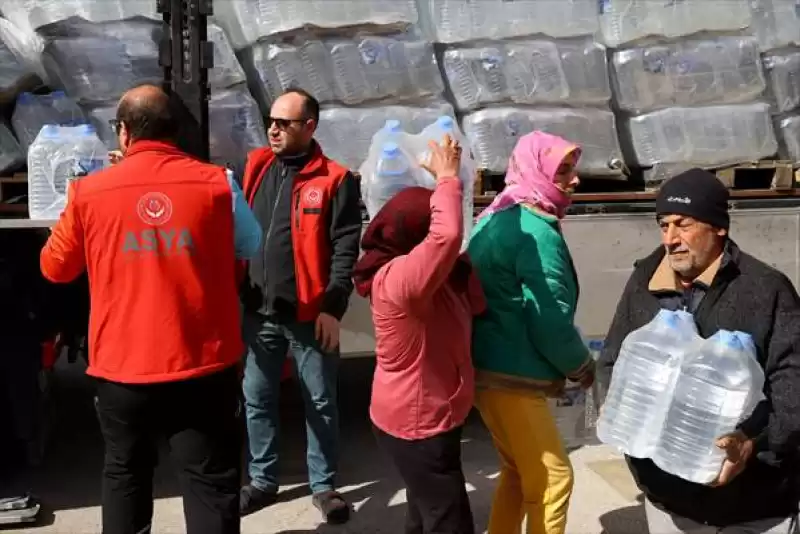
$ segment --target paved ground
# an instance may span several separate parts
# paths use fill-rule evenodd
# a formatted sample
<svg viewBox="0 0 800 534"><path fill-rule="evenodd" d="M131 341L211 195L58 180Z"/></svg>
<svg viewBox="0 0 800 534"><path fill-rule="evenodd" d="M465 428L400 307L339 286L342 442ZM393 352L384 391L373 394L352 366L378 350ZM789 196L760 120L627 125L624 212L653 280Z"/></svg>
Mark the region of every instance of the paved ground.
<svg viewBox="0 0 800 534"><path fill-rule="evenodd" d="M343 408L343 453L341 471L342 490L355 505L356 512L351 523L343 527L320 525L319 516L311 504L305 477L303 423L296 391L289 388L284 409L283 487L281 503L243 520L243 533L248 534L289 534L322 533L385 534L401 532L405 508L405 498L402 486L386 459L376 447L367 424L367 412L371 366L368 360L345 362L342 373L341 400ZM99 497L102 444L92 412L90 387L74 366L58 373L56 382L57 420L52 447L44 465L36 472L14 482L14 487L34 489L48 507L41 525L24 532L71 534L90 534L99 532ZM574 450L571 454L576 474L576 485L570 512L568 534L640 534L647 532L637 492L621 460L604 447L592 446ZM464 461L475 518L481 532L485 530L497 471L495 452L479 420L475 419L469 425L464 442ZM170 467L167 461L158 474L154 533L160 534L183 533L182 506Z"/></svg>

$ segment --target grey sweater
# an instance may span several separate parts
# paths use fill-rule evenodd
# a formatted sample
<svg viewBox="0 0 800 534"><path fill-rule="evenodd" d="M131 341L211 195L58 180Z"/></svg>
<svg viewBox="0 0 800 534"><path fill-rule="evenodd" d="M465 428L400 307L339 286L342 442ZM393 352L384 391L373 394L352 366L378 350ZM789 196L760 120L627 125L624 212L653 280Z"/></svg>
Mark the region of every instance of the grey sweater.
<svg viewBox="0 0 800 534"><path fill-rule="evenodd" d="M607 385L622 343L628 334L650 322L661 308L673 309L686 308L694 314L700 335L707 338L721 329L745 331L753 336L766 377L765 393L768 398L740 428L756 441L758 454L754 455L745 471L725 487L715 488L691 483L662 471L650 460L626 458L639 487L657 506L695 521L721 527L753 520L788 516L796 511L800 497L800 336L800 297L790 281L784 274L741 251L733 241L729 241L719 269L709 286L696 285L684 294L666 291L651 291L650 282L664 257L664 250L661 246L649 256L638 262L619 302L599 364L599 381Z"/></svg>

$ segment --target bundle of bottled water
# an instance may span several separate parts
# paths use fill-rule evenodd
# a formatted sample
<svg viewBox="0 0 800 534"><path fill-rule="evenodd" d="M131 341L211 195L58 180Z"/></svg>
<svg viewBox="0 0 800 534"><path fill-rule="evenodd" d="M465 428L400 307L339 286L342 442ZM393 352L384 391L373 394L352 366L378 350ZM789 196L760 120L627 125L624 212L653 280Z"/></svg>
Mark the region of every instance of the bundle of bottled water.
<svg viewBox="0 0 800 534"><path fill-rule="evenodd" d="M157 12L157 3L150 0L0 0L0 12L17 26L28 31L35 31L42 27L76 17L95 23L124 20L136 17L144 17L156 20L161 20L161 14Z"/></svg>
<svg viewBox="0 0 800 534"><path fill-rule="evenodd" d="M619 145L614 113L606 109L594 108L528 108L490 107L466 115L463 120L463 127L479 167L496 172L504 172L510 156L520 137L534 130L539 130L563 137L583 146L578 168L580 173L597 176L619 176L622 163L622 152Z"/></svg>
<svg viewBox="0 0 800 534"><path fill-rule="evenodd" d="M398 29L403 29L418 22L417 4L415 0L228 0L215 3L215 19L228 33L236 49L242 49L268 37L309 27L313 28L334 29L347 27L392 26Z"/></svg>
<svg viewBox="0 0 800 534"><path fill-rule="evenodd" d="M599 23L604 42L609 46L615 47L650 36L673 38L701 32L721 32L741 30L749 27L752 19L748 0L690 0L672 1L650 0L599 0L596 4L599 8Z"/></svg>
<svg viewBox="0 0 800 534"><path fill-rule="evenodd" d="M452 47L445 51L443 58L443 66L457 106L460 110L470 110L490 104L506 102L530 105L544 104L599 105L607 104L611 97L607 68L606 49L590 37L580 39L550 40L545 39L500 41L489 44Z"/></svg>
<svg viewBox="0 0 800 534"><path fill-rule="evenodd" d="M382 128L388 120L398 120L405 131L415 133L419 132L442 115L455 116L452 106L442 100L418 106L404 105L384 105L347 107L341 106L323 106L320 121L315 137L328 157L333 159L350 169L357 169L364 163L372 143L373 134Z"/></svg>
<svg viewBox="0 0 800 534"><path fill-rule="evenodd" d="M64 92L59 91L48 94L40 95L29 93L22 93L18 98L10 121L22 148L26 151L37 136L44 125L49 124L71 126L86 123L85 116L75 100L69 97Z"/></svg>
<svg viewBox="0 0 800 534"><path fill-rule="evenodd" d="M244 84L226 89L218 90L212 93L209 103L209 142L210 158L212 162L243 172L243 166L247 153L255 149L267 145L266 131L258 105Z"/></svg>
<svg viewBox="0 0 800 534"><path fill-rule="evenodd" d="M539 34L557 38L596 34L598 29L597 0L485 0L475 1L453 0L421 0L420 5L420 23L432 39L444 43L450 43L494 39L498 40Z"/></svg>
<svg viewBox="0 0 800 534"><path fill-rule="evenodd" d="M613 55L612 63L614 84L617 103L621 109L636 113L640 113L670 106L694 106L708 104L721 104L745 102L760 97L766 86L756 38L746 37L720 37L705 39L687 39L664 44L658 44L618 50Z"/></svg>
<svg viewBox="0 0 800 534"><path fill-rule="evenodd" d="M670 165L678 164L711 167L745 161L754 161L770 157L777 152L778 146L772 124L769 104L761 102L743 104L697 107L672 107L632 117L623 125L630 144L631 159L640 167L653 167L654 171L650 178L654 181L670 174Z"/></svg>
<svg viewBox="0 0 800 534"><path fill-rule="evenodd" d="M465 241L472 227L473 213L473 188L476 177L476 166L469 149L469 145L454 119L448 115L443 115L423 129L419 134L411 134L403 130L401 123L395 119L387 120L383 127L374 134L367 158L360 168L362 197L369 216L373 218L394 195L407 188L417 186L433 189L437 183L434 177L420 165L430 158L429 142L441 143L447 134L461 143L463 150L459 177L463 185L463 204L465 235Z"/></svg>
<svg viewBox="0 0 800 534"><path fill-rule="evenodd" d="M87 124L76 126L63 126L48 124L43 126L28 150L28 201L30 218L34 220L52 220L58 218L66 205L66 195L69 182L101 170L108 165L108 150L98 137L94 128Z"/></svg>
<svg viewBox="0 0 800 534"><path fill-rule="evenodd" d="M257 82L255 95L264 109L288 88L298 87L310 92L322 103L337 102L351 105L380 100L386 102L439 97L445 88L436 61L432 43L416 38L412 33L387 36L360 34L352 38L313 39L305 36L292 43L259 43L245 50L241 56L251 79Z"/></svg>
<svg viewBox="0 0 800 534"><path fill-rule="evenodd" d="M4 121L0 120L0 175L16 170L25 163L25 154L10 129Z"/></svg>
<svg viewBox="0 0 800 534"><path fill-rule="evenodd" d="M650 459L663 470L692 482L703 484L711 483L718 475L725 457L724 451L716 446L717 439L734 431L741 422L748 417L763 399L764 373L758 361L754 342L748 334L722 330L705 340L698 334L692 315L686 312L661 310L651 322L629 334L623 342L597 426L597 435L602 442L616 447L629 456Z"/></svg>
<svg viewBox="0 0 800 534"><path fill-rule="evenodd" d="M800 11L796 0L750 0L752 18L749 30L758 38L761 50L765 51L800 44Z"/></svg>
<svg viewBox="0 0 800 534"><path fill-rule="evenodd" d="M29 67L21 59L15 51L15 48L12 43L6 42L6 38L4 32L0 31L0 96L9 91L16 89L25 78L31 74Z"/></svg>

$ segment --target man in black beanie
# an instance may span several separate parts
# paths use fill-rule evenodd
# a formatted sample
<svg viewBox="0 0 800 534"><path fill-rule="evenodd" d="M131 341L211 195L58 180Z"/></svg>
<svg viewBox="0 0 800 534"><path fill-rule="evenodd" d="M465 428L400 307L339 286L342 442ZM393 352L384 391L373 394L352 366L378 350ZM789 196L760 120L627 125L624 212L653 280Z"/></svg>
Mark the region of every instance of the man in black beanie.
<svg viewBox="0 0 800 534"><path fill-rule="evenodd" d="M620 300L599 362L598 380L607 385L623 340L633 331L650 322L660 309L685 310L693 314L700 335L706 339L721 329L748 332L753 338L766 379L764 392L767 398L731 435L721 436L716 444L728 455L715 482L708 485L695 484L660 470L650 459L626 458L638 485L646 497L645 507L650 534L692 533L697 534L795 534L798 530L798 503L800 499L800 298L787 276L740 250L729 236L728 191L713 173L694 168L667 181L656 196L656 213L662 236L662 245L648 257L637 262Z"/></svg>

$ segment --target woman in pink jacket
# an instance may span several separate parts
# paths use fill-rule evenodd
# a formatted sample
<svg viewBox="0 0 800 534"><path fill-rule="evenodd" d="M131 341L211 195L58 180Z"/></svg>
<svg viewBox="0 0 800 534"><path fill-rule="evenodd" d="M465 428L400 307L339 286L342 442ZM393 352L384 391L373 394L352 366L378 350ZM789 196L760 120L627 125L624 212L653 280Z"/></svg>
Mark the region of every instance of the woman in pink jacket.
<svg viewBox="0 0 800 534"><path fill-rule="evenodd" d="M474 525L461 464L461 437L463 424L473 404L474 378L470 352L472 316L484 310L485 301L468 259L460 253L463 237L462 186L458 176L461 147L447 136L442 145L431 144L432 156L427 169L438 179L435 191L419 188L409 188L399 193L388 202L369 225L362 240L363 255L355 268L354 277L357 292L370 300L376 335L376 364L370 413L379 444L391 456L407 487L408 510L405 533L474 534Z"/></svg>

